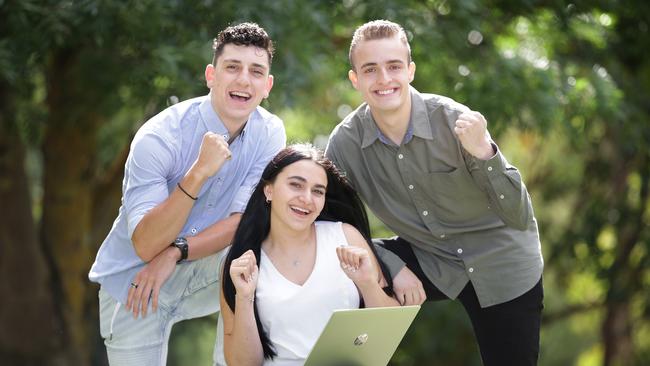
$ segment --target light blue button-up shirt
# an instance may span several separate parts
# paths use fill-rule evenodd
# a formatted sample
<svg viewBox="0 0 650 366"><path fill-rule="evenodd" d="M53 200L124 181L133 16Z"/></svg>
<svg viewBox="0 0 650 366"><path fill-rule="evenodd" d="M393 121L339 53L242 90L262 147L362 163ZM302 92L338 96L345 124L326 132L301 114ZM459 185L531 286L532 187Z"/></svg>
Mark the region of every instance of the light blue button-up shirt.
<svg viewBox="0 0 650 366"><path fill-rule="evenodd" d="M167 199L197 158L204 134L209 131L228 137L228 131L214 110L209 95L184 101L166 109L146 122L135 135L125 167L122 203L117 217L108 235L102 244L89 274L89 279L102 285L103 289L120 302L125 302L130 282L145 264L136 254L131 238L135 228L147 212ZM285 146L286 136L282 120L259 106L251 115L240 135L229 145L233 157L223 165L220 170L203 184L197 199L179 236L191 237L201 232L216 222L227 217L232 213L238 213L243 211L268 162Z"/></svg>

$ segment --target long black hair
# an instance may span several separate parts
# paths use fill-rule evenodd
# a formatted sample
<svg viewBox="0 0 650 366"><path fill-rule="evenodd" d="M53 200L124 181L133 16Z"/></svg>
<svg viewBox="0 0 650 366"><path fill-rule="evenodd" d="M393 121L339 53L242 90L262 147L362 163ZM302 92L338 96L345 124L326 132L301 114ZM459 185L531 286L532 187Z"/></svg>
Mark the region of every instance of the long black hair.
<svg viewBox="0 0 650 366"><path fill-rule="evenodd" d="M235 312L235 287L229 273L231 262L249 250L253 250L259 267L262 242L266 239L270 230L270 206L266 202L264 191L265 186L274 182L278 174L287 166L301 160L312 160L325 170L328 181L324 208L316 220L325 221L340 221L352 225L362 234L378 261L382 272L388 284L389 294L392 287L392 280L385 265L379 259L370 238L370 232L368 220L364 206L356 192L330 160L324 155L323 151L308 144L297 144L286 147L277 154L267 166L247 205L237 229L230 249L224 263L223 274L223 292L226 301L231 310ZM254 314L265 358L272 358L277 354L273 348L267 334L263 328L258 313L256 303L254 303Z"/></svg>

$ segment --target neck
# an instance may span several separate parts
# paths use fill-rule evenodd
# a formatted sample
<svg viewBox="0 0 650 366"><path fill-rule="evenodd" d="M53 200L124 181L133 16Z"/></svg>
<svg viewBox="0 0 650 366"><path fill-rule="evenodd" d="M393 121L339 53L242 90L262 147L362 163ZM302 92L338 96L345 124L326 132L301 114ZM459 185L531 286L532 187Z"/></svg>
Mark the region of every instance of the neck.
<svg viewBox="0 0 650 366"><path fill-rule="evenodd" d="M264 244L270 249L275 250L279 249L282 250L293 248L302 247L310 245L312 240L315 236L315 224L310 225L307 229L298 231L287 227L278 227L271 222L271 229Z"/></svg>
<svg viewBox="0 0 650 366"><path fill-rule="evenodd" d="M227 118L220 113L214 100L212 100L212 108L226 128L230 137L229 144L236 137L239 135L245 126L249 118L242 120L235 120Z"/></svg>
<svg viewBox="0 0 650 366"><path fill-rule="evenodd" d="M397 109L390 111L382 111L379 114L371 109L371 113L375 122L382 133L385 136L397 145L401 144L408 129L411 111L411 100L409 95L408 101Z"/></svg>

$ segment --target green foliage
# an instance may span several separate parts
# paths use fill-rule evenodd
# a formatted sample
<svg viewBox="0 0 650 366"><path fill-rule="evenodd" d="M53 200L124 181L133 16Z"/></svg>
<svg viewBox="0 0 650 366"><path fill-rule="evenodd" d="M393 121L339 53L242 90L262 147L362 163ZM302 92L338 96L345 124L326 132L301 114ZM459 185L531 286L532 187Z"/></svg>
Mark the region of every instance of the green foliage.
<svg viewBox="0 0 650 366"><path fill-rule="evenodd" d="M30 150L28 166L35 192L42 191L38 159L44 137L68 125L84 130L88 138L97 140L93 174L99 176L116 162L139 125L171 103L206 93L202 70L211 60L211 42L218 29L240 21L256 21L265 27L277 44L272 69L276 85L264 106L284 119L290 141L311 141L323 146L331 129L362 100L347 81L349 39L356 26L370 19L387 18L405 25L418 71L413 85L421 91L447 95L487 116L491 133L511 162L520 168L533 199L545 256L546 305L540 365L572 364L589 366L604 363L612 327L603 325L616 314L626 321L614 338L634 345L629 364L641 365L650 363L650 199L648 195L650 170L650 42L649 29L650 3L642 1L548 2L493 0L466 0L454 2L441 0L250 1L214 0L195 1L0 0L0 105L16 114L0 113L4 131L14 131ZM479 363L470 325L457 302L426 304L392 362L396 365L442 364L447 365L474 365ZM170 350L170 362L191 364L185 350L196 344L195 354L207 352L207 363L211 356L211 336L205 335L215 322L196 321L179 331ZM53 106L70 105L68 119L51 121ZM371 217L374 235L384 237L392 233ZM75 100L56 99L55 90L60 87L68 95L76 95Z"/></svg>

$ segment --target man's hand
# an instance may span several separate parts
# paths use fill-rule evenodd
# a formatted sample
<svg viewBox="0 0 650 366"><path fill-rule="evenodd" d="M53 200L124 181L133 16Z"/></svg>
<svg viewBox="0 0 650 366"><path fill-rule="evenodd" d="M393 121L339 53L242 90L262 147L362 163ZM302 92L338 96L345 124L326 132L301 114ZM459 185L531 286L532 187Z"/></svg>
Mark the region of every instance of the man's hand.
<svg viewBox="0 0 650 366"><path fill-rule="evenodd" d="M216 174L226 161L230 159L232 156L229 146L224 137L218 134L210 132L205 132L200 148L199 154L193 168L199 170L205 178Z"/></svg>
<svg viewBox="0 0 650 366"><path fill-rule="evenodd" d="M177 260L180 258L180 252L178 248L170 247L160 253L152 260L139 272L135 276L129 289L126 307L128 311L133 311L134 318L137 318L140 313L145 318L150 299L151 299L152 311L156 312L158 305L158 298L160 289L165 282L175 270Z"/></svg>
<svg viewBox="0 0 650 366"><path fill-rule="evenodd" d="M393 288L398 300L401 305L421 305L426 299L426 294L423 288L422 283L412 271L405 266L393 279Z"/></svg>
<svg viewBox="0 0 650 366"><path fill-rule="evenodd" d="M476 158L484 160L490 159L495 153L492 146L490 136L487 127L487 121L479 112L473 111L461 113L455 123L454 131L458 137L464 149Z"/></svg>

